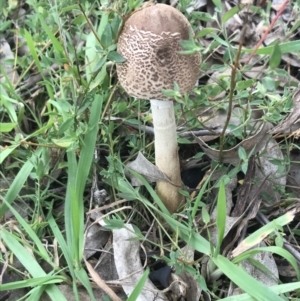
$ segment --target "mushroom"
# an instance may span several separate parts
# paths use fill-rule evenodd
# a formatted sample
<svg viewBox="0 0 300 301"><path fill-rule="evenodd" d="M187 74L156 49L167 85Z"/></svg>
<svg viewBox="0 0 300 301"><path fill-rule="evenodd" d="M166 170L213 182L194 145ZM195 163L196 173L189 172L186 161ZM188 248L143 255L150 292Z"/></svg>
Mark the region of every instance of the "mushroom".
<svg viewBox="0 0 300 301"><path fill-rule="evenodd" d="M162 93L162 89L173 89L176 82L179 87L180 94L191 92L199 76L200 70L200 54L183 55L178 52L183 50L178 41L188 40L192 31L191 26L183 14L171 6L163 4L149 4L131 15L125 23L119 38L117 50L127 61L117 64L117 73L121 85L129 95L137 98L150 100L153 120L154 131L155 161L156 165L168 178L172 184L166 182L158 181L156 185L157 193L169 211L173 214L183 201L183 196L178 192L182 185L178 152L176 127L173 100Z"/></svg>

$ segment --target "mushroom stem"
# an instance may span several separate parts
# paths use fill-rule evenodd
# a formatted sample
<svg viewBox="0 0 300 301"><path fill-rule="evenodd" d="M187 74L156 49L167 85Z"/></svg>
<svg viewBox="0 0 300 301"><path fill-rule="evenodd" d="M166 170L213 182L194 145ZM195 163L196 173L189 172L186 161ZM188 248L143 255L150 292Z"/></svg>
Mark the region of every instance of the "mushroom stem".
<svg viewBox="0 0 300 301"><path fill-rule="evenodd" d="M182 185L180 173L180 166L178 152L176 127L174 109L173 101L159 100L150 100L153 119L155 142L155 161L156 165L169 179L172 184L166 182L160 181L157 182L156 190L158 195L171 213L175 212L180 204L183 200L183 196L178 192Z"/></svg>

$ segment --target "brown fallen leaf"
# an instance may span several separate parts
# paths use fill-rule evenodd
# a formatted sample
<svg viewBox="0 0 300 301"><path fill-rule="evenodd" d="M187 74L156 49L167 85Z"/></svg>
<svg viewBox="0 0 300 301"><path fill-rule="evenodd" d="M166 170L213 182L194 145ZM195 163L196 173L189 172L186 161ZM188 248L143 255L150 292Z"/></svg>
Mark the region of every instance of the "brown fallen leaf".
<svg viewBox="0 0 300 301"><path fill-rule="evenodd" d="M122 286L125 293L129 296L136 286L143 274L144 268L141 262L140 255L140 242L136 238L132 224L126 224L126 228L118 229L113 230L113 244L115 265L120 279L119 281ZM137 300L142 301L154 300L161 301L167 300L166 296L155 287L148 277L145 283L144 287Z"/></svg>
<svg viewBox="0 0 300 301"><path fill-rule="evenodd" d="M263 123L260 128L255 135L243 140L238 144L234 147L228 150L223 150L222 159L223 157L223 163L229 163L235 166L239 164L240 160L238 153L239 147L243 147L248 154L254 147L255 149L253 155L260 151L266 144L268 140L268 132L272 126L268 123ZM217 161L219 160L219 155L220 151L212 148L205 143L200 137L194 136L195 140L196 140L203 150L212 160Z"/></svg>
<svg viewBox="0 0 300 301"><path fill-rule="evenodd" d="M132 186L141 186L143 185L140 180L136 178L133 174L128 171L128 169L131 169L143 176L147 181L151 183L159 181L170 182L169 180L164 173L160 171L157 167L145 158L143 154L139 152L135 160L130 162L126 165L127 170L125 170L126 175L130 178Z"/></svg>

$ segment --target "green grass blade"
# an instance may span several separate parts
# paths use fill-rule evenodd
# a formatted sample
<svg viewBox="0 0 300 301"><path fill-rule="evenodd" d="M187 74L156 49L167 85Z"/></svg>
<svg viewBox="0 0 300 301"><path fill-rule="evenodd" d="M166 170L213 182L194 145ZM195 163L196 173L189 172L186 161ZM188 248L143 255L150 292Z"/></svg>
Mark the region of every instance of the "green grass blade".
<svg viewBox="0 0 300 301"><path fill-rule="evenodd" d="M230 261L226 258L220 255L219 254L216 258L212 258L213 261L220 270L240 288L249 294L249 295L258 300L271 301L282 301L282 299L269 288L265 286L256 280L251 276L243 269Z"/></svg>
<svg viewBox="0 0 300 301"><path fill-rule="evenodd" d="M28 298L26 298L26 301L33 301L40 300L41 297L45 290L45 287L43 286L38 286L33 288L28 292L26 296L28 296Z"/></svg>
<svg viewBox="0 0 300 301"><path fill-rule="evenodd" d="M41 24L44 30L47 34L53 45L56 53L63 53L64 50L61 44L57 39L43 18L43 16L41 14L37 13L37 15Z"/></svg>
<svg viewBox="0 0 300 301"><path fill-rule="evenodd" d="M14 180L10 186L4 198L7 203L10 204L14 201L23 187L27 179L33 168L33 165L29 159L22 167L18 173ZM1 219L7 209L8 208L6 204L2 204L0 208L0 217ZM37 149L35 153L32 157L39 157L42 151L42 148L38 149Z"/></svg>
<svg viewBox="0 0 300 301"><path fill-rule="evenodd" d="M58 242L58 243L67 262L70 274L75 278L75 276L73 264L71 255L70 250L69 250L65 240L57 224L52 215L49 215L48 220L49 226L50 226L53 233Z"/></svg>
<svg viewBox="0 0 300 301"><path fill-rule="evenodd" d="M52 215L49 215L48 219L49 225L54 235L57 240L60 247L64 256L68 266L69 272L71 274L73 282L73 291L75 300L79 301L79 295L76 283L76 278L74 264L72 258L71 251L68 247L64 238L55 220Z"/></svg>
<svg viewBox="0 0 300 301"><path fill-rule="evenodd" d="M98 94L94 98L91 110L90 109L89 131L86 135L84 139L84 144L80 154L80 158L78 163L78 167L76 179L76 187L80 196L83 195L85 185L90 169L94 155L94 153L96 142L98 130L98 123L100 119L103 101L103 97Z"/></svg>
<svg viewBox="0 0 300 301"><path fill-rule="evenodd" d="M24 30L24 36L26 40L28 46L30 50L30 52L37 67L39 72L42 74L43 70L43 69L40 63L33 38L32 37L29 32L25 29ZM49 97L49 98L54 99L54 96L53 91L48 81L46 80L44 81Z"/></svg>
<svg viewBox="0 0 300 301"><path fill-rule="evenodd" d="M13 235L6 231L6 230L2 229L0 235L5 242L9 248L19 260L32 276L37 277L46 276L46 274L44 271L37 262L32 256L17 240Z"/></svg>
<svg viewBox="0 0 300 301"><path fill-rule="evenodd" d="M44 71L43 70L42 66L41 66L35 46L34 41L32 37L29 32L25 29L24 32L24 36L26 40L28 46L31 54L36 65L39 71L40 72Z"/></svg>
<svg viewBox="0 0 300 301"><path fill-rule="evenodd" d="M80 206L79 201L80 201L76 193L76 183L77 163L75 154L72 150L71 152L67 152L68 166L68 178L66 198L64 211L65 213L65 226L67 237L68 247L71 248L72 256L75 262L79 263L78 243L79 227L76 223L81 221L78 211L78 206Z"/></svg>
<svg viewBox="0 0 300 301"><path fill-rule="evenodd" d="M300 274L296 259L286 250L280 247L275 246L272 246L268 247L260 247L252 249L249 250L243 253L234 259L233 262L236 263L246 259L251 256L263 251L267 252L274 253L286 259L291 265L294 269L297 275L298 280L300 280Z"/></svg>
<svg viewBox="0 0 300 301"><path fill-rule="evenodd" d="M216 248L215 252L215 256L217 256L220 252L220 248L224 237L226 221L226 197L225 186L224 181L221 181L219 190L218 194L217 207L217 219L216 221L218 233L218 239Z"/></svg>
<svg viewBox="0 0 300 301"><path fill-rule="evenodd" d="M153 209L165 219L175 232L178 231L178 235L188 244L192 246L196 250L207 255L211 254L211 247L209 242L204 238L196 232L186 226L182 223L178 222L173 216L172 217L154 190L151 186L141 175L134 171L130 170L131 173L141 181L148 191L153 199L158 205L160 209L159 210L143 197L136 196L139 199L149 207Z"/></svg>
<svg viewBox="0 0 300 301"><path fill-rule="evenodd" d="M90 171L94 153L98 130L98 124L101 114L103 99L102 95L96 95L92 104L90 112L89 129L84 138L79 160L77 165L75 154L74 152L67 152L68 162L68 183L65 212L65 219L68 245L72 247L73 258L76 264L75 269L80 267L82 258L83 250L84 215L83 198L83 194L88 175Z"/></svg>
<svg viewBox="0 0 300 301"><path fill-rule="evenodd" d="M89 83L93 76L93 74L96 70L96 67L98 63L101 58L101 55L95 51L95 45L99 45L99 43L100 39L109 20L109 14L106 12L102 12L101 19L99 27L97 31L98 39L96 38L94 33L92 32L87 36L86 47L85 59L86 69L86 74L87 80ZM100 77L99 79L100 74L98 74L98 76L93 80L97 82L101 81Z"/></svg>
<svg viewBox="0 0 300 301"><path fill-rule="evenodd" d="M199 210L199 205L203 195L204 195L207 186L210 181L211 176L213 173L212 171L202 186L198 194L194 205L193 208L191 216L191 220L194 220L198 210Z"/></svg>
<svg viewBox="0 0 300 301"><path fill-rule="evenodd" d="M78 246L80 252L83 250L83 243L84 221L83 219L84 215L84 211L82 199L86 182L89 174L93 159L96 142L97 138L98 128L98 124L100 119L103 101L103 97L100 95L96 95L93 102L92 107L90 111L89 130L84 139L84 144L80 154L80 158L78 164L77 172L76 177L76 193L79 198L78 214L79 214L73 222L79 226L75 235L79 236ZM80 262L82 258L80 255Z"/></svg>
<svg viewBox="0 0 300 301"><path fill-rule="evenodd" d="M298 40L294 40L296 41L293 41L282 43L278 45L280 50L281 54L288 53L294 53L296 49L300 49L300 41ZM274 49L274 45L270 45L272 46L263 47L259 48L256 52L256 54L263 55L271 55ZM249 49L243 48L242 52L252 53L253 49Z"/></svg>
<svg viewBox="0 0 300 301"><path fill-rule="evenodd" d="M171 226L175 232L178 231L178 234L180 238L184 240L187 244L199 252L208 255L212 254L211 253L211 247L209 241L208 241L199 234L173 218L171 216L160 213L161 215L168 223Z"/></svg>
<svg viewBox="0 0 300 301"><path fill-rule="evenodd" d="M170 217L170 214L166 207L154 190L144 177L139 174L136 172L132 170L128 169L133 175L139 179L148 191L156 204L158 205L160 209L165 215L169 215ZM143 201L143 198L142 199Z"/></svg>
<svg viewBox="0 0 300 301"><path fill-rule="evenodd" d="M295 282L297 283L291 283L283 284L275 286L270 287L270 290L279 295L280 294L282 294L294 291L300 289L300 282ZM256 301L255 299L248 294L240 294L242 295L238 295L227 297L219 300L222 301Z"/></svg>
<svg viewBox="0 0 300 301"><path fill-rule="evenodd" d="M52 276L48 276L33 278L27 279L25 280L1 284L0 289L0 291L11 290L29 287L38 286L43 285L60 283L66 280L65 278L61 276L54 275Z"/></svg>
<svg viewBox="0 0 300 301"><path fill-rule="evenodd" d="M141 278L138 282L134 289L131 293L127 300L128 301L133 301L137 300L138 297L142 291L145 283L148 277L149 273L149 269L147 269L143 274Z"/></svg>
<svg viewBox="0 0 300 301"><path fill-rule="evenodd" d="M239 244L232 252L232 256L235 257L245 251L257 245L266 237L273 232L279 230L284 226L291 222L294 219L295 213L294 209L277 218L252 233Z"/></svg>
<svg viewBox="0 0 300 301"><path fill-rule="evenodd" d="M35 244L39 251L39 255L43 257L42 258L50 264L52 264L51 259L47 251L39 238L33 230L31 226L27 223L17 211L4 199L4 202L10 211L12 212L14 216L23 228L27 234Z"/></svg>
<svg viewBox="0 0 300 301"><path fill-rule="evenodd" d="M94 298L93 290L91 286L91 283L86 272L82 267L81 269L77 270L75 270L75 273L77 278L83 285L86 289L91 299L91 301L96 301L95 296Z"/></svg>
<svg viewBox="0 0 300 301"><path fill-rule="evenodd" d="M12 252L19 260L29 273L34 277L43 277L47 276L47 275L42 268L34 258L17 240L13 235L6 231L7 230L1 229L0 236ZM59 300L63 301L67 301L59 289L55 285L49 284L45 289L50 298L55 301Z"/></svg>

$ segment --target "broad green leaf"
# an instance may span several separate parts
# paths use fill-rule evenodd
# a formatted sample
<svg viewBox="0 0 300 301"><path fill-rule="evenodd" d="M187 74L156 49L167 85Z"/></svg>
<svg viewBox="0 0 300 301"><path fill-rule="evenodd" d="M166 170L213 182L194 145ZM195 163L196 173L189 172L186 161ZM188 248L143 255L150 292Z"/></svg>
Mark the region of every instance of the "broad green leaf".
<svg viewBox="0 0 300 301"><path fill-rule="evenodd" d="M11 21L2 21L0 24L0 32L5 32L11 25Z"/></svg>
<svg viewBox="0 0 300 301"><path fill-rule="evenodd" d="M118 63L122 63L126 61L126 59L121 56L117 51L111 51L110 53L109 51L108 58L108 59L114 62Z"/></svg>
<svg viewBox="0 0 300 301"><path fill-rule="evenodd" d="M207 225L210 221L210 215L206 207L204 206L201 211L202 219L204 224Z"/></svg>
<svg viewBox="0 0 300 301"><path fill-rule="evenodd" d="M245 150L242 146L239 146L238 151L239 158L242 160L247 160L247 154Z"/></svg>
<svg viewBox="0 0 300 301"><path fill-rule="evenodd" d="M87 81L88 83L91 79L93 75L94 70L96 69L95 67L99 61L100 60L100 56L95 50L95 46L98 43L95 36L93 32L90 32L87 36L86 40L85 55L85 67L86 65L85 71L87 79Z"/></svg>
<svg viewBox="0 0 300 301"><path fill-rule="evenodd" d="M224 23L228 21L230 19L236 14L240 11L240 7L238 6L236 6L232 8L224 14L222 16L222 23Z"/></svg>
<svg viewBox="0 0 300 301"><path fill-rule="evenodd" d="M78 25L78 24L82 25L86 23L86 19L85 19L84 15L80 15L78 16L72 20L72 24L74 25Z"/></svg>
<svg viewBox="0 0 300 301"><path fill-rule="evenodd" d="M213 33L209 34L214 38L215 42L217 42L221 45L225 46L226 47L231 47L228 42L219 37L217 34ZM210 47L214 48L216 47L212 44L212 46Z"/></svg>
<svg viewBox="0 0 300 301"><path fill-rule="evenodd" d="M76 279L74 262L72 258L72 250L68 247L66 242L55 220L52 215L49 215L48 218L49 225L54 235L57 240L60 247L63 253L64 257L67 262L68 266L68 270L72 277L73 285L73 292L76 300L79 300L79 296L77 287L77 283ZM67 235L70 231L70 229L66 229ZM65 222L65 224L71 224L66 222Z"/></svg>
<svg viewBox="0 0 300 301"><path fill-rule="evenodd" d="M107 23L103 32L100 38L101 42L101 45L105 48L103 49L107 49L113 42L111 26L109 23Z"/></svg>
<svg viewBox="0 0 300 301"><path fill-rule="evenodd" d="M270 91L274 91L276 88L276 83L275 79L269 76L264 76L261 80L263 85L266 90Z"/></svg>
<svg viewBox="0 0 300 301"><path fill-rule="evenodd" d="M0 151L0 164L2 164L5 159L20 145L12 145L14 146L10 146Z"/></svg>
<svg viewBox="0 0 300 301"><path fill-rule="evenodd" d="M123 21L121 17L118 15L116 15L112 21L111 23L111 27L113 39L114 42L116 42L120 28Z"/></svg>
<svg viewBox="0 0 300 301"><path fill-rule="evenodd" d="M76 185L77 162L75 153L72 151L67 152L68 172L68 177L66 197L64 210L65 214L65 226L67 241L67 246L71 253L71 259L75 269L75 263L79 261L78 246L78 241L76 244L76 232L73 227L73 222L75 218L79 219L80 217L75 212L72 207L74 206L72 203L80 201L76 198L75 183Z"/></svg>
<svg viewBox="0 0 300 301"><path fill-rule="evenodd" d="M245 90L250 87L254 85L252 84L254 84L256 80L252 79L250 79L246 80L238 81L236 84L236 88L238 91L242 91Z"/></svg>
<svg viewBox="0 0 300 301"><path fill-rule="evenodd" d="M103 65L102 67L95 78L94 78L90 87L90 91L97 87L101 85L105 79L107 73L106 70L106 65Z"/></svg>
<svg viewBox="0 0 300 301"><path fill-rule="evenodd" d="M213 20L212 16L208 13L202 12L195 12L195 11L191 13L192 17L194 17L196 19L207 22L208 21L213 21Z"/></svg>
<svg viewBox="0 0 300 301"><path fill-rule="evenodd" d="M98 70L102 67L106 60L106 56L104 56L104 61L102 62L100 68L98 64L101 59L103 59L103 54L98 53L94 50L101 45L99 45L99 40L98 40L93 32L92 32L87 35L86 44L85 60L86 70L87 82L90 82L91 79L95 70ZM108 19L109 13L105 12L102 12L101 15L100 24L97 31L98 37L100 39L104 31L106 26L108 23ZM102 46L102 44L100 48L102 52L103 51Z"/></svg>
<svg viewBox="0 0 300 301"><path fill-rule="evenodd" d="M73 10L78 9L78 5L76 4L72 5L71 5L64 7L61 8L61 13L63 13L68 12Z"/></svg>
<svg viewBox="0 0 300 301"><path fill-rule="evenodd" d="M212 0L215 5L218 12L222 12L223 9L221 0Z"/></svg>
<svg viewBox="0 0 300 301"><path fill-rule="evenodd" d="M112 218L108 219L105 219L105 228L110 230L114 230L123 228L124 226L124 221L120 219Z"/></svg>
<svg viewBox="0 0 300 301"><path fill-rule="evenodd" d="M40 300L42 295L43 294L46 287L42 286L36 286L38 287L34 287L26 294L30 296L25 300L28 301L33 301Z"/></svg>
<svg viewBox="0 0 300 301"><path fill-rule="evenodd" d="M195 39L197 39L205 36L208 35L213 32L216 32L216 29L214 28L205 28L200 31L198 32L197 33L195 36Z"/></svg>
<svg viewBox="0 0 300 301"><path fill-rule="evenodd" d="M9 132L14 129L17 125L17 123L0 123L0 132Z"/></svg>
<svg viewBox="0 0 300 301"><path fill-rule="evenodd" d="M67 117L67 119L63 121L63 122L59 127L59 129L57 133L58 136L62 135L72 127L74 123L74 118L73 116L71 117ZM61 139L57 139L55 140L59 140Z"/></svg>
<svg viewBox="0 0 300 301"><path fill-rule="evenodd" d="M270 57L270 61L269 64L271 68L277 68L281 61L281 56L282 54L279 46L277 42L276 44L275 44Z"/></svg>
<svg viewBox="0 0 300 301"><path fill-rule="evenodd" d="M63 139L52 139L52 142L56 145L63 148L67 148L71 146L74 142L75 141L71 139L67 139L61 138Z"/></svg>
<svg viewBox="0 0 300 301"><path fill-rule="evenodd" d="M142 4L142 0L128 0L128 5L129 11L131 11L137 8Z"/></svg>
<svg viewBox="0 0 300 301"><path fill-rule="evenodd" d="M96 68L91 72L99 72L100 69L101 71L101 69L106 62L107 60L107 56L105 55L99 59L97 63L96 63L94 68Z"/></svg>

